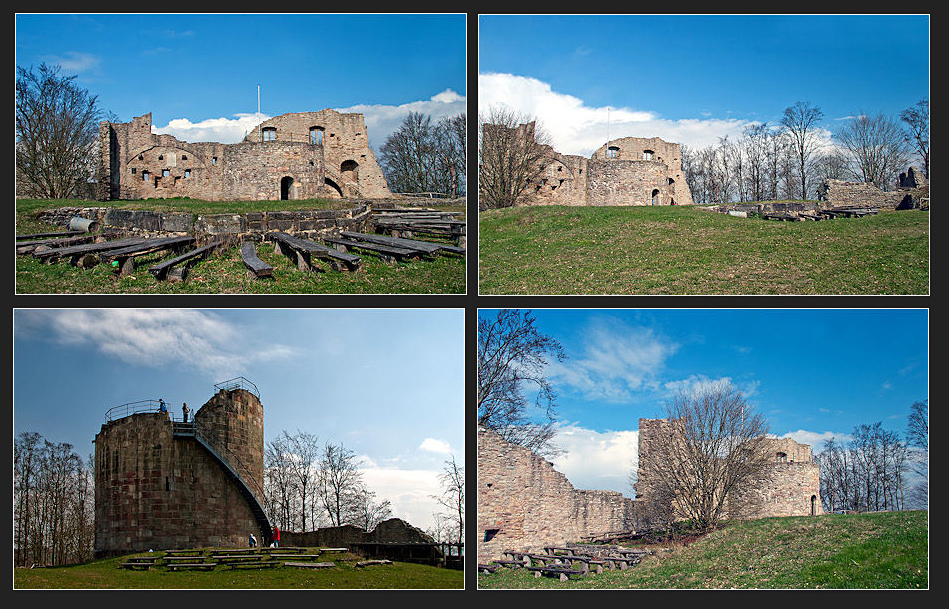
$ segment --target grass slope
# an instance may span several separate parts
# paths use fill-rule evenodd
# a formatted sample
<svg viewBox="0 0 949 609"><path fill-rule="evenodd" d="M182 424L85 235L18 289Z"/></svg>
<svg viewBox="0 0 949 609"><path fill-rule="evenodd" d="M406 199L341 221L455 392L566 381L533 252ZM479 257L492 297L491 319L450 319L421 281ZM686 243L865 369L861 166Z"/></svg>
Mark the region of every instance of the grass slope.
<svg viewBox="0 0 949 609"><path fill-rule="evenodd" d="M546 577L538 579L524 569L501 569L490 575L478 575L478 588L609 588L690 589L925 589L929 586L928 545L928 511L915 511L809 517L768 518L731 524L688 545L645 558L642 563L628 570L606 571L565 582Z"/></svg>
<svg viewBox="0 0 949 609"><path fill-rule="evenodd" d="M785 222L733 217L692 207L580 207L548 206L491 210L479 214L479 294L633 294L637 295L882 294L929 294L929 211L883 211L871 217L804 222Z"/></svg>
<svg viewBox="0 0 949 609"><path fill-rule="evenodd" d="M30 256L16 256L16 293L23 294L398 294L465 294L465 258L457 256L437 256L429 260L400 262L390 266L371 255L363 255L361 270L350 273L332 272L301 273L288 257L274 253L273 243L258 243L258 256L274 268L273 279L249 280L238 247L227 247L189 267L188 281L176 283L156 280L146 268L169 255L157 254L138 258L136 273L119 278L108 265L98 265L88 270L70 266L67 260L48 265ZM37 220L38 213L46 209L77 206L106 206L144 210L186 212L197 214L246 212L251 209L261 211L343 208L351 204L337 201L296 201L212 202L185 200L116 202L21 200L17 202L17 234L39 233L63 229L47 225Z"/></svg>
<svg viewBox="0 0 949 609"><path fill-rule="evenodd" d="M78 565L32 569L18 567L14 571L14 588L19 589L276 589L320 588L325 589L396 589L411 588L424 589L463 588L463 571L402 562L364 567L355 567L356 555L344 554L325 559L336 563L336 567L325 569L307 569L283 566L263 570L231 569L219 566L212 571L190 571L174 572L155 567L147 571L129 570L117 567L128 557L111 558ZM129 556L147 556L146 552Z"/></svg>

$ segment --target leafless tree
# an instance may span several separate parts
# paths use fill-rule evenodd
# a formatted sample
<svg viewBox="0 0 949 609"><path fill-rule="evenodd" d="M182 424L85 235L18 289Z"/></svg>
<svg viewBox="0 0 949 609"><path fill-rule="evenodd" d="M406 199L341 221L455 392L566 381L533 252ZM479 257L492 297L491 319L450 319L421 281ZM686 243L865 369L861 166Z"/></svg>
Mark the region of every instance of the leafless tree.
<svg viewBox="0 0 949 609"><path fill-rule="evenodd" d="M282 435L290 454L288 461L289 470L294 482L293 487L298 494L299 530L304 531L316 528L317 520L316 515L317 501L316 503L318 473L315 466L320 454L320 447L318 443L318 437L310 433L298 430L294 435L290 435L284 430ZM308 525L308 512L310 516Z"/></svg>
<svg viewBox="0 0 949 609"><path fill-rule="evenodd" d="M464 540L465 485L464 476L464 468L458 465L453 454L451 460L445 462L445 466L438 478L443 490L441 495L434 498L443 507L449 510L448 520L452 523L451 530L457 534L455 541L461 544Z"/></svg>
<svg viewBox="0 0 949 609"><path fill-rule="evenodd" d="M295 516L300 512L297 502L299 494L296 488L296 480L294 474L294 459L288 437L285 433L268 442L265 447L265 490L264 505L269 516L281 529L290 530L296 528Z"/></svg>
<svg viewBox="0 0 949 609"><path fill-rule="evenodd" d="M438 123L436 132L439 154L438 159L439 175L444 185L444 191L452 197L463 196L466 190L467 148L467 129L466 114L462 113L456 116L444 118Z"/></svg>
<svg viewBox="0 0 949 609"><path fill-rule="evenodd" d="M911 494L914 504L922 506L928 506L928 455L928 400L914 402L911 406L906 435L908 444L912 449L910 458L911 468L918 480L912 489Z"/></svg>
<svg viewBox="0 0 949 609"><path fill-rule="evenodd" d="M345 523L358 512L358 494L363 487L356 454L342 445L326 443L319 464L320 475L319 480L319 495L321 503L329 517L332 526L339 526Z"/></svg>
<svg viewBox="0 0 949 609"><path fill-rule="evenodd" d="M44 63L40 65L37 72L17 66L15 123L16 127L15 163L25 193L35 198L73 198L83 193L89 179L94 176L98 134L98 121L104 116L98 105L98 98L74 83L76 76L61 76L59 66L50 66Z"/></svg>
<svg viewBox="0 0 949 609"><path fill-rule="evenodd" d="M70 444L49 442L36 432L22 432L14 444L13 506L14 510L13 535L15 564L19 566L42 565L63 565L84 561L92 557L94 513L92 469L89 462L85 464Z"/></svg>
<svg viewBox="0 0 949 609"><path fill-rule="evenodd" d="M761 201L766 199L765 192L766 161L768 152L767 141L769 130L767 123L759 123L745 127L741 141L747 168L746 172L747 191L752 201Z"/></svg>
<svg viewBox="0 0 949 609"><path fill-rule="evenodd" d="M549 136L534 120L502 107L494 107L485 115L479 115L478 153L479 169L479 209L503 208L513 206L520 200L532 181L538 178L545 169L552 151L549 145Z"/></svg>
<svg viewBox="0 0 949 609"><path fill-rule="evenodd" d="M905 122L909 130L908 140L922 161L922 170L925 177L929 178L930 131L929 122L929 100L921 100L911 107L903 111L899 117Z"/></svg>
<svg viewBox="0 0 949 609"><path fill-rule="evenodd" d="M864 182L872 183L882 190L888 190L898 174L908 163L908 151L903 133L897 123L880 113L871 116L864 113L847 122L836 134L837 140L849 151L854 163L854 175Z"/></svg>
<svg viewBox="0 0 949 609"><path fill-rule="evenodd" d="M652 482L651 492L672 501L676 515L693 521L700 529L709 530L719 522L726 512L728 501L743 484L762 475L771 458L766 450L767 424L761 415L755 413L739 392L726 382L710 383L689 392L681 392L665 406L670 428L660 449L650 451L647 457L640 456L640 472Z"/></svg>
<svg viewBox="0 0 949 609"><path fill-rule="evenodd" d="M352 491L352 515L342 520L363 528L367 531L371 531L381 522L391 517L391 502L387 500L376 501L376 493L364 487L360 486Z"/></svg>
<svg viewBox="0 0 949 609"><path fill-rule="evenodd" d="M504 309L493 315L487 312L478 313L478 383L477 406L478 424L496 432L509 442L522 446L541 455L551 456L559 451L552 441L555 434L554 423L556 418L555 403L556 395L546 376L548 356L562 362L565 356L561 344L554 338L539 331L534 325L535 319L529 310ZM536 398L532 407L525 395L525 385L536 389Z"/></svg>
<svg viewBox="0 0 949 609"><path fill-rule="evenodd" d="M807 199L807 182L808 172L813 155L819 146L818 135L818 124L824 114L819 107L813 106L808 102L798 102L784 110L781 123L785 128L790 137L797 163L798 176L800 185L801 199Z"/></svg>

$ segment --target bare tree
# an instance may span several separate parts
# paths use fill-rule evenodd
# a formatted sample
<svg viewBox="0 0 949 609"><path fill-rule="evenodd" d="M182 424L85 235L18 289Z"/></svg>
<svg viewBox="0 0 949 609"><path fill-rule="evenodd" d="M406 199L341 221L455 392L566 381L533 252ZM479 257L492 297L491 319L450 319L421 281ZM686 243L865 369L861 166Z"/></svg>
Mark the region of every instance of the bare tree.
<svg viewBox="0 0 949 609"><path fill-rule="evenodd" d="M536 122L508 109L496 107L483 116L479 116L479 182L479 209L512 207L521 199L531 182L539 177L543 172L552 152L549 146L549 136Z"/></svg>
<svg viewBox="0 0 949 609"><path fill-rule="evenodd" d="M344 519L369 531L373 530L379 523L391 517L391 504L390 500L375 501L376 493L364 487L359 488L353 491L352 514L351 519Z"/></svg>
<svg viewBox="0 0 949 609"><path fill-rule="evenodd" d="M913 448L910 455L911 469L918 479L910 492L911 496L914 503L924 507L928 506L928 455L928 400L915 402L911 405L906 436L908 445Z"/></svg>
<svg viewBox="0 0 949 609"><path fill-rule="evenodd" d="M872 183L882 190L888 190L900 170L904 168L908 160L908 152L905 141L905 137L898 124L881 113L871 116L865 113L851 119L837 132L836 137L852 156L854 164L854 174L864 182Z"/></svg>
<svg viewBox="0 0 949 609"><path fill-rule="evenodd" d="M545 374L549 356L561 362L565 357L561 344L555 339L538 331L530 311L505 309L493 316L485 312L478 315L478 383L477 406L478 424L495 431L507 441L522 446L542 455L554 455L558 450L552 443L556 413L555 408L555 393ZM536 397L532 408L524 394L526 385L536 389Z"/></svg>
<svg viewBox="0 0 949 609"><path fill-rule="evenodd" d="M670 427L660 448L642 456L639 464L641 477L651 481L650 493L671 501L676 515L693 521L700 529L711 530L725 514L728 502L743 484L762 475L771 460L766 448L768 428L762 416L754 412L739 392L726 382L710 383L691 392L682 392L667 405L666 412Z"/></svg>
<svg viewBox="0 0 949 609"><path fill-rule="evenodd" d="M769 129L767 123L749 125L744 129L741 142L747 167L746 174L747 189L752 201L757 201L765 200L765 176L766 168L767 140Z"/></svg>
<svg viewBox="0 0 949 609"><path fill-rule="evenodd" d="M453 454L451 460L445 462L445 467L438 478L443 490L442 495L435 497L439 504L450 511L448 520L452 522L451 530L456 533L456 543L462 543L464 539L465 484L464 479L464 468L458 465Z"/></svg>
<svg viewBox="0 0 949 609"><path fill-rule="evenodd" d="M296 487L292 450L288 437L285 433L267 443L265 447L265 483L264 500L265 508L270 518L283 529L288 530L296 528L294 516L299 513L296 501L298 494Z"/></svg>
<svg viewBox="0 0 949 609"><path fill-rule="evenodd" d="M403 121L398 130L388 136L380 149L380 161L388 183L394 191L406 193L436 192L456 196L464 193L466 170L466 121L465 114L447 118L433 124L430 116L412 111Z"/></svg>
<svg viewBox="0 0 949 609"><path fill-rule="evenodd" d="M88 181L95 173L94 165L98 135L98 122L104 113L98 108L98 98L74 84L75 76L61 76L59 66L50 66L44 63L39 66L38 73L18 66L16 85L16 143L15 147L16 169L24 191L28 196L51 199L76 197L83 193Z"/></svg>
<svg viewBox="0 0 949 609"><path fill-rule="evenodd" d="M916 153L920 156L924 176L928 179L929 173L930 136L929 117L930 113L928 100L921 100L911 107L905 110L900 114L900 118L904 121L909 129L909 140Z"/></svg>
<svg viewBox="0 0 949 609"><path fill-rule="evenodd" d="M819 145L817 128L823 114L819 107L813 106L808 102L798 102L785 109L781 123L785 128L790 137L797 163L798 176L800 185L801 199L807 199L807 181L808 171L812 157Z"/></svg>
<svg viewBox="0 0 949 609"><path fill-rule="evenodd" d="M300 530L305 531L315 528L316 524L316 502L318 473L314 467L320 454L320 449L317 436L298 430L293 436L284 431L283 436L290 454L288 461L290 474L294 481L294 490L300 495L298 503ZM307 518L308 511L310 515L309 524Z"/></svg>
<svg viewBox="0 0 949 609"><path fill-rule="evenodd" d="M362 488L361 474L357 466L356 454L345 448L342 444L336 445L327 442L324 448L323 454L319 462L320 475L319 482L319 497L333 526L339 526L346 523L348 519L358 511L357 505L358 493Z"/></svg>

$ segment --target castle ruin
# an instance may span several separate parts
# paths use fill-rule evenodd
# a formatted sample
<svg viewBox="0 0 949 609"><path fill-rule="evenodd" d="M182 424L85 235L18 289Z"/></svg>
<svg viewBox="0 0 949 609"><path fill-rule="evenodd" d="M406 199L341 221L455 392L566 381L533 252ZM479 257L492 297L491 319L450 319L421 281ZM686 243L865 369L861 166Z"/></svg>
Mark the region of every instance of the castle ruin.
<svg viewBox="0 0 949 609"><path fill-rule="evenodd" d="M95 555L108 556L151 550L204 547L244 547L251 532L263 541L270 539L270 523L262 507L264 466L263 408L258 396L243 383L223 387L186 422L167 412L160 412L151 401L111 409L95 440Z"/></svg>
<svg viewBox="0 0 949 609"><path fill-rule="evenodd" d="M640 470L635 486L636 500L630 499L615 491L575 489L563 474L555 470L553 464L524 448L505 441L495 432L478 427L478 487L477 491L478 543L478 563L484 563L501 558L506 550L537 552L548 546L557 546L620 531L634 531L643 526L649 510L649 502L655 500L654 483ZM786 438L767 438L766 449L774 460L759 473L758 477L730 497L726 519L750 519L774 516L797 516L822 514L819 491L819 466L811 461L811 447ZM663 458L663 436L671 433L672 427L667 419L639 419L639 462L652 458Z"/></svg>
<svg viewBox="0 0 949 609"><path fill-rule="evenodd" d="M369 143L363 115L325 109L317 112L288 113L262 122L238 144L183 142L170 135L152 134L151 113L136 117L129 123L101 122L99 128L99 162L97 196L98 200L187 197L210 201L233 200L293 200L317 198L384 198L392 195Z"/></svg>
<svg viewBox="0 0 949 609"><path fill-rule="evenodd" d="M692 205L693 199L682 170L680 144L667 142L657 137L647 138L625 137L611 140L599 148L588 158L578 155L566 155L558 153L550 146L544 146L542 173L529 184L519 205L609 206ZM517 138L534 138L535 122L517 126ZM491 137L491 129L504 128L489 124L484 131L486 137Z"/></svg>

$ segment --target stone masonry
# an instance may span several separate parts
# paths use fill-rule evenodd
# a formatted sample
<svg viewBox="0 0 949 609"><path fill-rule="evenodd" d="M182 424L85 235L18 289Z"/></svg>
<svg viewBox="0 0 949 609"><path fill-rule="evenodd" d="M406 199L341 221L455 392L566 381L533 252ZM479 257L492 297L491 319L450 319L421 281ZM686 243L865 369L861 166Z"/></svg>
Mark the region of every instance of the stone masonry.
<svg viewBox="0 0 949 609"><path fill-rule="evenodd" d="M872 183L847 181L832 179L824 180L818 188L818 198L835 206L863 206L893 209L910 209L929 205L929 183L916 167L909 167L907 171L900 174L898 189L891 191L883 191Z"/></svg>
<svg viewBox="0 0 949 609"><path fill-rule="evenodd" d="M150 112L127 123L100 122L99 131L100 161L97 198L101 200L188 197L204 200L267 200L325 198L370 198L392 196L369 144L363 115L326 109L318 112L289 113L262 122L241 142L234 144L183 142L170 135L153 134Z"/></svg>
<svg viewBox="0 0 949 609"><path fill-rule="evenodd" d="M156 412L141 412L106 422L95 437L95 552L98 557L150 550L212 546L244 547L250 533L261 535L260 527L248 503L220 465L192 438L174 436L169 414ZM255 395L243 389L222 390L194 413L194 421L215 451L229 459L252 488L263 488L263 407Z"/></svg>
<svg viewBox="0 0 949 609"><path fill-rule="evenodd" d="M478 428L478 473L477 508L479 537L478 544L478 562L485 562L502 557L503 550L542 551L545 545L558 545L579 540L583 536L627 529L632 513L632 501L613 491L588 491L575 489L563 474L553 469L553 464L522 447L508 443L492 430Z"/></svg>
<svg viewBox="0 0 949 609"><path fill-rule="evenodd" d="M765 449L771 461L757 479L737 490L728 503L726 517L730 519L749 519L773 516L801 516L822 514L819 490L819 466L811 460L811 447L788 438L767 438ZM642 465L652 459L668 458L662 448L668 436L675 433L675 426L669 419L639 419L639 467L635 487L637 503L647 504L657 493L655 481L650 479Z"/></svg>
<svg viewBox="0 0 949 609"><path fill-rule="evenodd" d="M626 137L609 141L593 153L589 159L578 155L563 155L546 145L543 172L527 187L521 205L615 206L622 205L693 205L693 200L681 166L681 152L679 144L667 142L657 137L647 138ZM535 123L531 122L517 127L519 138L534 138ZM485 129L485 137L490 137L491 129Z"/></svg>

